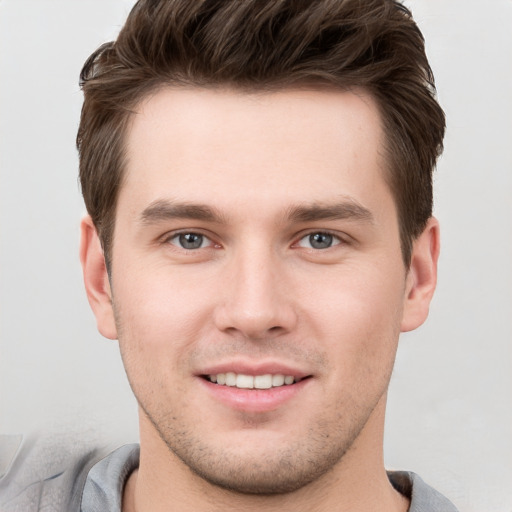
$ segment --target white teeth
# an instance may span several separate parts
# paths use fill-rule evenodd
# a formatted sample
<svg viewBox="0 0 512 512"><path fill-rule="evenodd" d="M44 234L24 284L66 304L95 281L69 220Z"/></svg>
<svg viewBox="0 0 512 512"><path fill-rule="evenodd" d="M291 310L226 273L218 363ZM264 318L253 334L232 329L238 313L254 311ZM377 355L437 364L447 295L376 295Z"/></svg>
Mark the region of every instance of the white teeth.
<svg viewBox="0 0 512 512"><path fill-rule="evenodd" d="M236 387L239 388L251 389L255 387L255 378L252 376L240 374L238 374L236 378Z"/></svg>
<svg viewBox="0 0 512 512"><path fill-rule="evenodd" d="M285 379L284 375L278 374L272 376L272 386L277 387L284 385Z"/></svg>
<svg viewBox="0 0 512 512"><path fill-rule="evenodd" d="M286 376L282 374L267 374L254 376L243 374L237 374L233 372L228 372L226 373L212 374L208 376L210 382L242 389L269 389L273 387L280 387L284 385L290 385L297 381L293 376Z"/></svg>
<svg viewBox="0 0 512 512"><path fill-rule="evenodd" d="M258 389L268 389L272 387L272 375L268 374L264 375L254 376L254 387Z"/></svg>

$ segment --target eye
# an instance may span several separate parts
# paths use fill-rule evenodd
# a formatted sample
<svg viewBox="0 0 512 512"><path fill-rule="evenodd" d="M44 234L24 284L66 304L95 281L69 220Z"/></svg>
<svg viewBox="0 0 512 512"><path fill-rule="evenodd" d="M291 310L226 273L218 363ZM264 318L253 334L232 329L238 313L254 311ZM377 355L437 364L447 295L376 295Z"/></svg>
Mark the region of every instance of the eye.
<svg viewBox="0 0 512 512"><path fill-rule="evenodd" d="M181 233L175 235L168 240L171 244L186 250L192 250L204 248L210 246L212 243L207 237L201 234L197 233L189 232Z"/></svg>
<svg viewBox="0 0 512 512"><path fill-rule="evenodd" d="M327 249L333 246L340 244L341 240L336 236L330 233L326 232L315 232L307 235L300 239L298 243L299 247L310 248L319 250L323 249Z"/></svg>

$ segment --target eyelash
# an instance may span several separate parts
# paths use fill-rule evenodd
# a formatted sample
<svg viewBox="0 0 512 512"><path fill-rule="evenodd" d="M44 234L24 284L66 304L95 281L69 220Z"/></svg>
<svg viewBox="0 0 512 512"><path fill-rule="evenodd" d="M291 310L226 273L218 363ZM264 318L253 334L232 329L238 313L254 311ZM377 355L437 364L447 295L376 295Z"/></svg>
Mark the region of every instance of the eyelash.
<svg viewBox="0 0 512 512"><path fill-rule="evenodd" d="M191 251L195 251L199 249L206 249L211 248L216 246L220 247L220 244L215 244L209 236L199 231L180 231L169 234L163 239L163 243L172 245L176 247L177 249L189 252ZM207 247L190 248L186 248L181 246L177 243L172 243L172 240L176 239L182 236L186 236L187 235L195 235L203 238L201 245L205 241L209 241L210 243Z"/></svg>
<svg viewBox="0 0 512 512"><path fill-rule="evenodd" d="M317 251L324 251L331 248L342 244L346 244L348 242L338 234L328 230L317 230L315 231L311 231L307 233L300 237L298 241L293 244L293 246L300 246L300 242L314 235L326 235L333 238L333 242L331 246L325 248L305 247L310 250Z"/></svg>
<svg viewBox="0 0 512 512"><path fill-rule="evenodd" d="M209 236L199 231L180 231L178 232L174 232L168 235L163 239L163 243L172 245L178 249L188 252L195 251L202 249L220 248L220 244L216 244ZM333 247L349 243L338 234L328 230L316 230L303 234L296 242L292 243L292 247L301 247L315 252L320 251L324 251ZM323 248L307 247L300 245L302 241L314 235L326 235L333 238L333 243L327 247ZM187 248L182 246L178 243L172 243L173 240L186 235L195 235L199 237L202 237L201 246L194 248ZM204 247L202 246L205 240L210 242L208 246Z"/></svg>

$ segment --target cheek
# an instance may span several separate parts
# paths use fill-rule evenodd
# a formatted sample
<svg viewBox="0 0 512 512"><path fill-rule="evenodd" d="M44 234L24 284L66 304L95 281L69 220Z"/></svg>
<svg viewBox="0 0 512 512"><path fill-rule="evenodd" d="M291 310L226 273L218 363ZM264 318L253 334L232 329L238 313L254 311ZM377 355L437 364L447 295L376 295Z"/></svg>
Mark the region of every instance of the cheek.
<svg viewBox="0 0 512 512"><path fill-rule="evenodd" d="M204 294L198 293L197 288L186 283L148 270L141 279L126 279L117 283L113 293L115 315L121 351L128 371L147 372L151 375L157 372L184 372L186 368L187 356L193 344L193 340L201 339L207 326L211 313L210 301Z"/></svg>
<svg viewBox="0 0 512 512"><path fill-rule="evenodd" d="M322 339L331 360L336 359L336 365L346 372L350 373L368 368L378 367L381 362L393 360L398 339L403 308L403 286L404 276L391 269L387 272L377 266L369 266L365 268L345 268L332 275L327 284L319 289L309 287L303 291L309 306L304 308L303 314L316 331L314 337Z"/></svg>

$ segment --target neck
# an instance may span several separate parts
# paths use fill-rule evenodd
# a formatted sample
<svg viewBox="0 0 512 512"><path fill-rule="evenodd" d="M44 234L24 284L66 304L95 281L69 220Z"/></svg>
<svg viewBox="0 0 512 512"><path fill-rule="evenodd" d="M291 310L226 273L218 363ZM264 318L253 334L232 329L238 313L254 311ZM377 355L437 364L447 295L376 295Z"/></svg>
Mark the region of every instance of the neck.
<svg viewBox="0 0 512 512"><path fill-rule="evenodd" d="M369 512L376 510L383 512L407 512L409 501L393 488L384 469L382 451L383 425L385 402L374 410L365 427L350 449L333 469L311 483L293 492L271 495L243 494L220 488L204 480L194 473L173 454L153 429L141 421L141 456L139 470L131 475L125 487L123 499L123 512L168 511L192 512L199 510L210 510L262 512L280 509L302 512L347 511Z"/></svg>

